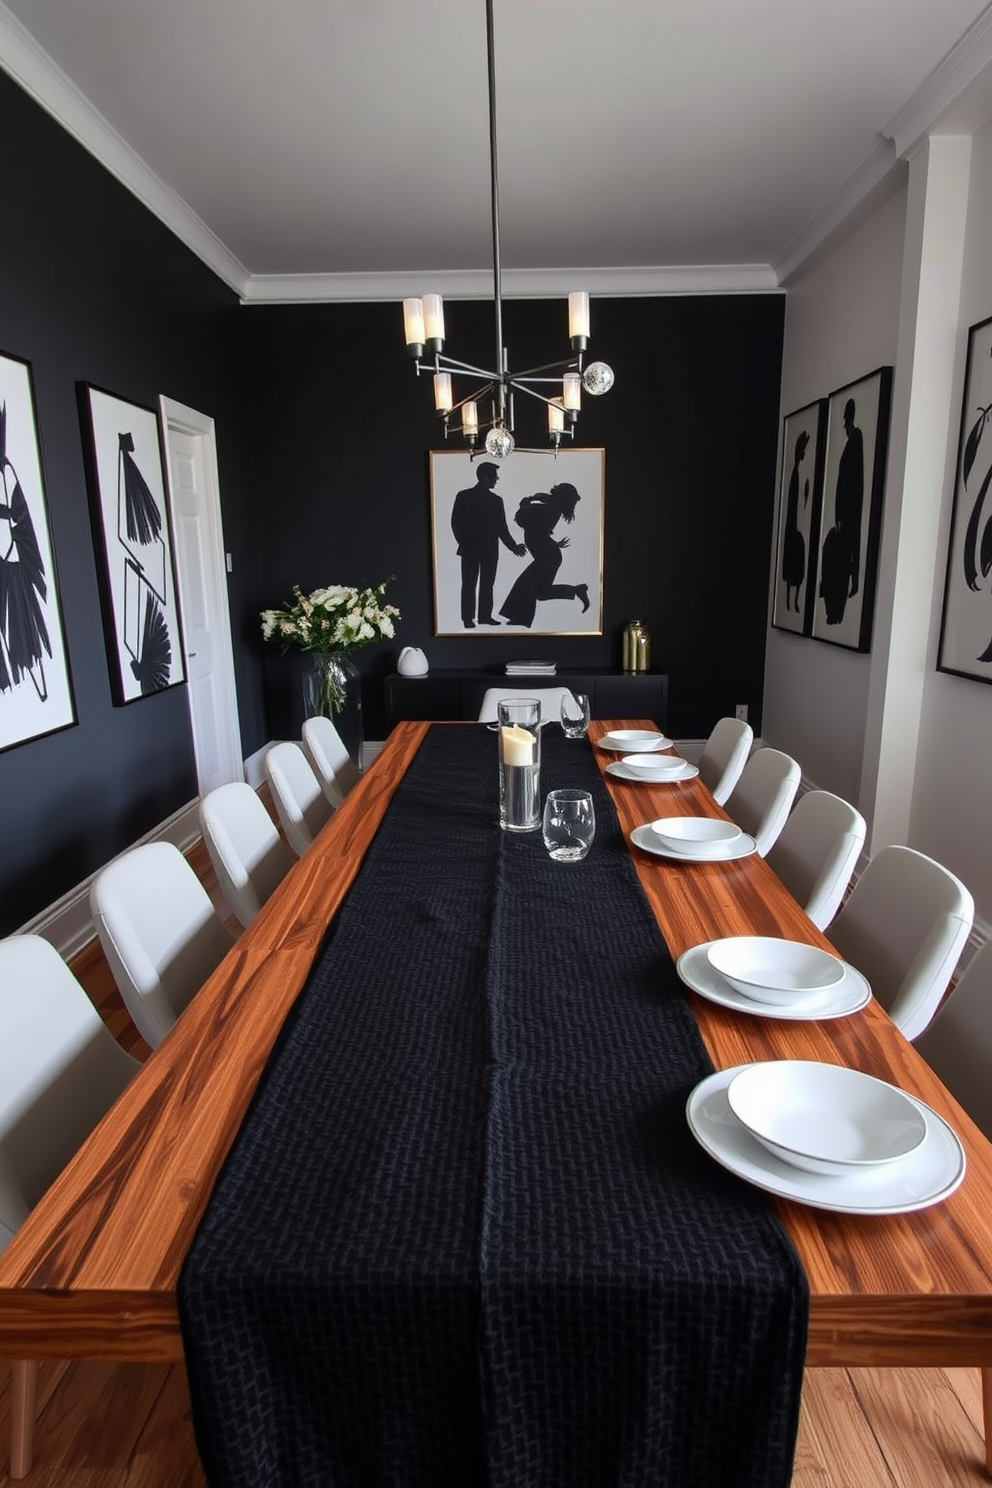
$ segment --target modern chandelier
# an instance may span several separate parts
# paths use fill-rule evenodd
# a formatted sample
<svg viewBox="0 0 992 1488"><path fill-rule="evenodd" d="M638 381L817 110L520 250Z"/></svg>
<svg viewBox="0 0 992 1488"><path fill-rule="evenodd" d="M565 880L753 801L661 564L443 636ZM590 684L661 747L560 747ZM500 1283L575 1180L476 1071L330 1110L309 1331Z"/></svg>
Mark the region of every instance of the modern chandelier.
<svg viewBox="0 0 992 1488"><path fill-rule="evenodd" d="M474 455L481 431L485 431L484 450L495 459L506 458L514 449L514 393L526 394L546 405L549 442L556 452L564 436L573 437L580 409L582 390L595 397L609 391L615 381L612 369L603 361L592 362L583 369L583 357L590 335L589 294L578 290L568 295L568 323L572 356L517 373L510 371L503 341L498 195L493 0L486 2L492 234L493 246L493 293L495 312L495 370L487 370L454 359L444 352L445 331L442 298L438 293L403 300L405 337L408 352L415 360L415 374L433 373L435 407L444 427L445 439L456 426ZM484 384L455 401L452 374Z"/></svg>

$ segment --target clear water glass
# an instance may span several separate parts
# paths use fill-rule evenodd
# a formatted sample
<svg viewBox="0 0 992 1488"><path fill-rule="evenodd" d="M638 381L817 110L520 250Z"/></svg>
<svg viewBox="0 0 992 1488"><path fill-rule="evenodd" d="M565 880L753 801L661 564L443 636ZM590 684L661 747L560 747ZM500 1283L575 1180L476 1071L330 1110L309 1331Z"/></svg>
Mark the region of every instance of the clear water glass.
<svg viewBox="0 0 992 1488"><path fill-rule="evenodd" d="M573 789L560 789L549 792L545 802L542 827L544 843L552 859L559 862L580 862L587 854L595 835L595 815L592 797L589 792Z"/></svg>
<svg viewBox="0 0 992 1488"><path fill-rule="evenodd" d="M576 738L586 736L590 719L590 707L588 695L578 693L568 693L562 696L560 711L560 720L564 733L569 737Z"/></svg>

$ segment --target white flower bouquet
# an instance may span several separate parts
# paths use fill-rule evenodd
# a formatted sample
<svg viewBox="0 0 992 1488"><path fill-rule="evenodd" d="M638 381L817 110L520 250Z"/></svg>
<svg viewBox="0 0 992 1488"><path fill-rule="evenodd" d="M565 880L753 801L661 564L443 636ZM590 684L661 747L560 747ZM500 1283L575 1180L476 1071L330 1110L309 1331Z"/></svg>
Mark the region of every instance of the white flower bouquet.
<svg viewBox="0 0 992 1488"><path fill-rule="evenodd" d="M377 586L360 590L351 586L333 585L304 594L298 586L293 586L293 602L280 609L265 610L261 614L263 638L280 642L284 652L294 648L307 652L349 651L383 639L392 639L395 633L394 622L401 617L397 606L383 602L386 587L395 576L391 576Z"/></svg>

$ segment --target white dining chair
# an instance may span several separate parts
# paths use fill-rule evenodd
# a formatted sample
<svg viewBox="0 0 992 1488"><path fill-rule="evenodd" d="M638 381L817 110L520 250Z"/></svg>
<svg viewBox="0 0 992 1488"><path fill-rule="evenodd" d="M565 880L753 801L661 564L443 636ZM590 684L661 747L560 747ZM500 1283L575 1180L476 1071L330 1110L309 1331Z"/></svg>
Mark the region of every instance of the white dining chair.
<svg viewBox="0 0 992 1488"><path fill-rule="evenodd" d="M747 761L753 741L753 729L745 721L729 717L719 719L705 743L698 760L700 778L719 805L725 804ZM676 750L682 752L676 740Z"/></svg>
<svg viewBox="0 0 992 1488"><path fill-rule="evenodd" d="M992 1140L992 940L987 940L974 955L929 1025L915 1042L915 1047L986 1135Z"/></svg>
<svg viewBox="0 0 992 1488"><path fill-rule="evenodd" d="M90 905L95 927L123 1001L139 1033L154 1050L235 941L193 869L174 845L159 840L129 850L101 870L90 889Z"/></svg>
<svg viewBox="0 0 992 1488"><path fill-rule="evenodd" d="M768 864L818 928L825 930L835 916L850 882L866 838L866 823L860 812L842 798L824 790L811 790L801 796L766 855Z"/></svg>
<svg viewBox="0 0 992 1488"><path fill-rule="evenodd" d="M302 729L302 743L305 754L329 802L337 807L360 778L359 769L352 760L338 730L330 719L322 715L314 715L304 721Z"/></svg>
<svg viewBox="0 0 992 1488"><path fill-rule="evenodd" d="M729 816L745 832L754 837L758 854L764 856L775 842L783 828L792 806L800 783L801 773L798 763L784 752L770 748L761 748L747 760L737 782L723 804Z"/></svg>
<svg viewBox="0 0 992 1488"><path fill-rule="evenodd" d="M541 723L559 722L562 697L571 697L571 690L565 687L504 686L487 689L483 697L478 716L478 722L494 722L498 720L498 704L500 699L514 696L533 697L538 699L541 705Z"/></svg>
<svg viewBox="0 0 992 1488"><path fill-rule="evenodd" d="M829 939L839 953L865 975L875 996L908 1040L915 1040L930 1023L952 976L973 924L974 902L971 893L955 875L933 859L908 847L894 845L881 848L870 860L829 929Z"/></svg>
<svg viewBox="0 0 992 1488"><path fill-rule="evenodd" d="M0 942L0 1251L5 1247L39 1199L51 1185L141 1065L115 1041L81 985L49 942L34 935L16 935ZM37 1361L13 1362L11 1393L11 1478L23 1478L31 1469L37 1380Z"/></svg>
<svg viewBox="0 0 992 1488"><path fill-rule="evenodd" d="M335 808L325 795L318 779L299 744L289 741L273 745L265 756L264 773L270 788L279 819L291 848L299 857L311 846L316 835L331 817Z"/></svg>
<svg viewBox="0 0 992 1488"><path fill-rule="evenodd" d="M202 836L224 897L240 923L247 928L293 864L294 859L254 789L244 781L234 781L211 790L200 802L199 815Z"/></svg>

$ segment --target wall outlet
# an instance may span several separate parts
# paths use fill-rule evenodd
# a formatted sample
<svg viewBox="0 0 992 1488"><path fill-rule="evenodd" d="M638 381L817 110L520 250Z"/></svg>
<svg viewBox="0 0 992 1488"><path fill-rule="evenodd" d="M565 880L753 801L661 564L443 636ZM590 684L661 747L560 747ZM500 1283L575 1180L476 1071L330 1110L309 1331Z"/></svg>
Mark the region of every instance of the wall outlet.
<svg viewBox="0 0 992 1488"><path fill-rule="evenodd" d="M737 720L746 722L748 718L748 707L747 703L737 704L735 710L735 716Z"/></svg>

